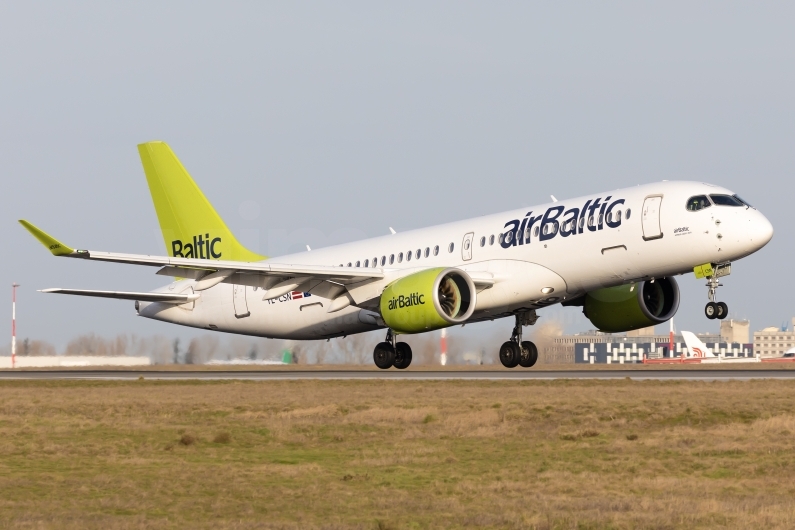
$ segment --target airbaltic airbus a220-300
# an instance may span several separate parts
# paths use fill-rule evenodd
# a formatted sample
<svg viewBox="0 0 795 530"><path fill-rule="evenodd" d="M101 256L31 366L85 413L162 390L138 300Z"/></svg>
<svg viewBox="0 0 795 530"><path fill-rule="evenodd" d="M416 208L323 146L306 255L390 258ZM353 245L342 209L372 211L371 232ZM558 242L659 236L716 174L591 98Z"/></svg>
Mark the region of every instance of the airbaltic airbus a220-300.
<svg viewBox="0 0 795 530"><path fill-rule="evenodd" d="M578 306L598 329L608 332L627 331L665 322L676 313L680 295L674 276L692 272L707 280L709 302L704 310L708 318L725 318L728 305L715 300L719 279L730 272L731 263L762 248L773 236L772 224L756 209L726 188L699 182L664 181L491 215L275 258L266 258L246 249L238 242L169 147L163 141L139 144L139 152L162 232L168 256L137 255L72 249L26 221L19 221L56 256L158 267L157 274L174 278L174 282L153 292L128 292L52 289L47 292L134 300L139 316L193 327L255 336L303 340L324 339L386 328L386 339L374 348L374 362L380 368L408 368L412 355L408 343L395 341L398 335L420 333L455 325L514 316L512 337L500 347L499 358L506 367L531 367L539 356L534 343L522 340L522 327L536 322L536 310L555 304Z"/></svg>

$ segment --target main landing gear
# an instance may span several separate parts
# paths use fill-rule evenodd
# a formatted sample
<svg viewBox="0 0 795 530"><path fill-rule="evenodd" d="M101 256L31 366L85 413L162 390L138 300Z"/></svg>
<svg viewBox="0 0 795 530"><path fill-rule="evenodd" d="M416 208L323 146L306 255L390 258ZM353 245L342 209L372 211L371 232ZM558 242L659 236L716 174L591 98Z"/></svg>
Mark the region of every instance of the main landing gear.
<svg viewBox="0 0 795 530"><path fill-rule="evenodd" d="M531 325L535 323L538 318L534 310L516 314L516 320L510 340L502 344L499 351L499 357L502 364L507 368L513 368L517 366L528 368L532 367L537 362L538 356L538 350L534 343L530 341L522 341L522 329L523 325Z"/></svg>
<svg viewBox="0 0 795 530"><path fill-rule="evenodd" d="M728 305L723 302L716 302L716 292L718 287L722 286L718 279L719 277L730 273L730 264L725 265L719 265L715 266L713 275L707 278L708 296L710 301L705 305L705 314L708 319L724 319L728 314Z"/></svg>
<svg viewBox="0 0 795 530"><path fill-rule="evenodd" d="M412 351L409 345L403 342L396 342L395 336L389 328L384 342L379 343L374 350L373 356L376 366L381 369L387 369L393 366L399 369L404 369L408 367L412 360Z"/></svg>

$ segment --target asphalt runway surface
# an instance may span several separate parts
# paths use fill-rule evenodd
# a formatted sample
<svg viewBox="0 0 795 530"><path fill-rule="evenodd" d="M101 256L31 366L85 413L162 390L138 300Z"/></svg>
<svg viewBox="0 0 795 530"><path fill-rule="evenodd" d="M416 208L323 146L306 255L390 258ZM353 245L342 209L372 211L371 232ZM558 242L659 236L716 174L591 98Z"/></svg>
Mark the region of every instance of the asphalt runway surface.
<svg viewBox="0 0 795 530"><path fill-rule="evenodd" d="M241 380L258 381L281 380L492 380L553 380L564 379L581 380L585 379L602 380L630 378L634 380L674 380L707 381L765 379L795 379L795 370L758 369L754 370L733 369L713 370L708 369L688 370L667 370L663 369L649 370L638 369L630 370L546 370L497 369L493 370L429 370L409 371L387 370L382 371L368 370L259 370L253 371L177 370L58 370L0 371L0 381L17 380L136 380L142 377L147 380Z"/></svg>

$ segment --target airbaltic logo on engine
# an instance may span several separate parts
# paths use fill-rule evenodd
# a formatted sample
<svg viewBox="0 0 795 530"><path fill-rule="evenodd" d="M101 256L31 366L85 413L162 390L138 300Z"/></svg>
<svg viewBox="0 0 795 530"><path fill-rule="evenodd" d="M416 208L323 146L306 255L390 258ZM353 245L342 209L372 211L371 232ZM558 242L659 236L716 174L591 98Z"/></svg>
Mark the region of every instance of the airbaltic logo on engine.
<svg viewBox="0 0 795 530"><path fill-rule="evenodd" d="M603 230L605 226L609 228L616 228L620 226L622 221L622 212L619 205L623 205L626 200L620 199L610 202L611 196L607 196L603 202L601 198L589 200L580 208L575 207L567 210L564 205L549 207L543 214L534 216L532 211L527 213L523 220L510 220L505 225L506 231L502 237L500 244L503 248L507 248L518 245L530 244L534 236L540 241L550 240L559 235L565 237L583 234L586 230L592 232Z"/></svg>
<svg viewBox="0 0 795 530"><path fill-rule="evenodd" d="M401 295L396 298L389 299L388 310L391 310L425 304L424 298L425 294L420 294L415 292L407 296Z"/></svg>
<svg viewBox="0 0 795 530"><path fill-rule="evenodd" d="M216 249L216 245L222 242L220 237L210 238L210 234L193 236L192 242L184 243L180 240L172 240L172 253L173 257L193 258L204 259L218 259L222 257L222 252Z"/></svg>

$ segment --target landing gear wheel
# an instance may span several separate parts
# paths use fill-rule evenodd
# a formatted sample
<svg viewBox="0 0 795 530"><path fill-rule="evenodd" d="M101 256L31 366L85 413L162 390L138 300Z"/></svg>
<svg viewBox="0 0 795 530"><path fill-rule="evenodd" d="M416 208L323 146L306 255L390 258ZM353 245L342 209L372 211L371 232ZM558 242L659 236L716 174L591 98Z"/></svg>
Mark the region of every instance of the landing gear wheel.
<svg viewBox="0 0 795 530"><path fill-rule="evenodd" d="M499 355L501 363L507 368L513 368L518 366L521 355L521 350L518 344L512 341L506 341L500 348Z"/></svg>
<svg viewBox="0 0 795 530"><path fill-rule="evenodd" d="M728 314L728 307L726 303L722 302L719 302L716 304L718 308L717 317L719 319L725 319Z"/></svg>
<svg viewBox="0 0 795 530"><path fill-rule="evenodd" d="M718 304L714 302L708 302L705 307L705 314L708 319L714 319L717 317L719 309L718 308Z"/></svg>
<svg viewBox="0 0 795 530"><path fill-rule="evenodd" d="M395 351L394 364L395 368L399 369L403 369L407 368L410 364L412 360L412 351L410 347L407 343L402 342L398 342L395 347Z"/></svg>
<svg viewBox="0 0 795 530"><path fill-rule="evenodd" d="M382 342L375 347L373 355L374 361L377 367L381 369L387 369L393 366L395 361L395 350L389 342Z"/></svg>
<svg viewBox="0 0 795 530"><path fill-rule="evenodd" d="M538 352L537 348L533 342L527 341L521 342L521 353L519 361L519 365L525 368L529 368L533 366L537 361L538 357Z"/></svg>

